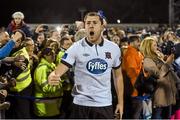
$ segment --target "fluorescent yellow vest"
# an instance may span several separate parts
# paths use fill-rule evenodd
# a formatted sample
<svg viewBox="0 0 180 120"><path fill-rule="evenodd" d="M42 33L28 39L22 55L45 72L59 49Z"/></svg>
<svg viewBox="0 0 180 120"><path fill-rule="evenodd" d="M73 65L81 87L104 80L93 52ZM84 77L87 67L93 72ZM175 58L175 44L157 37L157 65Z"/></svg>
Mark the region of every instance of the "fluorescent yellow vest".
<svg viewBox="0 0 180 120"><path fill-rule="evenodd" d="M26 69L21 73L20 73L16 79L16 86L12 88L9 89L12 91L21 92L21 91L29 86L32 80L30 70L30 63L28 63L28 65ZM26 60L27 58L29 62L29 56L27 52L25 47L16 52L12 55L14 57L18 55L22 55L25 56Z"/></svg>
<svg viewBox="0 0 180 120"><path fill-rule="evenodd" d="M43 58L42 58L38 66L35 71L34 75L35 89L35 97L42 98L48 97L49 98L62 96L63 94L62 84L60 82L60 84L56 86L50 85L49 86L48 81L47 79L50 72L52 72L53 69L54 71L55 65L56 64L50 63ZM36 100L34 103L34 112L37 116L44 117L48 117L55 116L60 114L60 107L62 99L63 98L55 98L57 99L40 100Z"/></svg>
<svg viewBox="0 0 180 120"><path fill-rule="evenodd" d="M65 51L61 50L58 54L56 58L56 65L58 65L61 61L61 59L65 53Z"/></svg>

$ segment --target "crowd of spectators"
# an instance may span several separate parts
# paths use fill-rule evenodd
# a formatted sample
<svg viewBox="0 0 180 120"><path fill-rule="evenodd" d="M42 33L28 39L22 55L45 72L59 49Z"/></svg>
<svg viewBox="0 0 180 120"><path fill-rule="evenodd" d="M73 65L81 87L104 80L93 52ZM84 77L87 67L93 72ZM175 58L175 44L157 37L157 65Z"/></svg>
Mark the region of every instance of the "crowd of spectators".
<svg viewBox="0 0 180 120"><path fill-rule="evenodd" d="M68 71L61 79L58 86L52 86L47 83L49 73L54 70L59 63L60 63L65 51L75 42L87 36L86 35L86 30L84 29L84 25L82 21L76 21L75 26L67 25L63 25L60 31L55 28L52 28L46 24L38 24L35 29L31 30L24 20L24 14L21 12L15 12L12 16L12 20L8 26L0 31L0 81L0 102L1 118L21 119L26 118L69 118L72 100L71 92L74 82L74 77L73 68ZM141 28L137 29L130 28L122 29L118 27L105 27L102 37L114 42L120 47L122 56L121 55L124 84L124 111L123 118L128 119L132 118L137 119L142 118L146 119L151 118L177 118L177 114L180 114L180 101L179 97L180 87L179 81L180 73L180 26L171 27L158 25L160 26L156 28ZM142 72L149 74L145 78L154 76L155 81L154 88L150 93L137 88L136 83L137 79ZM117 101L114 85L112 85L113 101L114 105ZM170 75L168 71L172 72Z"/></svg>

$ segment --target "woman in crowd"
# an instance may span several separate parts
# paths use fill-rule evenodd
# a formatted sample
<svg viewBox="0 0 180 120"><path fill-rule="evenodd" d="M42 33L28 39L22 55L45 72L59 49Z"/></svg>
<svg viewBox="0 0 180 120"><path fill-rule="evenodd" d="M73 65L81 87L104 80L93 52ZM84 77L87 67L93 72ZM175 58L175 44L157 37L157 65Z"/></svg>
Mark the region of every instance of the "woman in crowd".
<svg viewBox="0 0 180 120"><path fill-rule="evenodd" d="M144 64L143 62L144 71L148 73L149 75L154 77L157 78L157 82L156 89L152 98L153 106L152 104L153 109L152 114L152 119L166 119L170 118L171 114L171 105L175 104L176 102L176 92L175 79L172 73L174 71L172 71L170 66L173 61L174 54L169 55L166 61L163 60L161 56L160 58L157 53L157 45L156 40L152 37L148 37L144 39L141 44L140 49L144 56Z"/></svg>
<svg viewBox="0 0 180 120"><path fill-rule="evenodd" d="M20 29L25 33L27 37L32 37L32 33L31 33L30 29L24 21L24 14L21 12L15 12L12 16L13 19L9 25L8 24L7 31L9 34L11 36L15 30Z"/></svg>

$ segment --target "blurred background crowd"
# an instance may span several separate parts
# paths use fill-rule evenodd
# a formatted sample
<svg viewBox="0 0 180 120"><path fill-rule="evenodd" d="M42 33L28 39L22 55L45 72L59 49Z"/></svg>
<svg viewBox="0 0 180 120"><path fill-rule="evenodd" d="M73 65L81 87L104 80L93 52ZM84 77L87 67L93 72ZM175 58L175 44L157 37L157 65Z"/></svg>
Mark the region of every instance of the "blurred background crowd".
<svg viewBox="0 0 180 120"><path fill-rule="evenodd" d="M12 20L7 27L1 27L0 32L0 81L0 102L1 118L68 118L70 113L72 100L71 91L74 83L73 78L74 75L72 67L63 77L58 86L52 86L47 83L47 79L50 72L54 70L56 66L60 63L65 51L75 42L87 36L86 35L83 21L76 21L72 24L63 24L59 27L46 24L37 24L34 26L28 25L25 21L23 12L15 12L12 16ZM163 118L175 117L175 113L180 109L179 96L179 92L180 88L178 78L180 75L180 26L177 25L169 27L168 25L149 26L139 27L123 27L107 25L102 34L103 37L115 43L120 47L122 56L121 55L124 83L124 101L125 99L124 108L124 118L128 119L131 118L143 118L147 119L153 117L157 118L158 114L154 114L159 112L165 114L159 114ZM150 75L155 77L155 79L151 90L144 91L137 86L136 81L140 73L142 66L144 67L144 72L149 71L153 73ZM161 61L148 66L152 61L148 60L149 57L156 60L156 56ZM171 79L167 71L167 69L174 72L177 78ZM114 106L117 101L114 87L112 84L113 100ZM163 65L165 66L164 71L166 71L164 76L155 74L163 71ZM157 47L157 49L153 51L151 46ZM141 53L144 58L139 57L139 52ZM162 101L158 101L158 97L162 97ZM158 91L161 91L160 94L154 94ZM131 90L131 86L135 87L135 89ZM166 94L168 90L171 93ZM168 62L168 66L164 65ZM128 114L132 112L132 116ZM148 68L153 68L152 70Z"/></svg>

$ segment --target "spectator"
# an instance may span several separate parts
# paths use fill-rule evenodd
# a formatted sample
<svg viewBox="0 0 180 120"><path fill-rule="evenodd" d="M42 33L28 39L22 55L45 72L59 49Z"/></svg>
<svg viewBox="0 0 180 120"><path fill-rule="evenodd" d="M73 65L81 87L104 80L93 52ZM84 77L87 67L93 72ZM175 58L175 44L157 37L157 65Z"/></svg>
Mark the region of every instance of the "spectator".
<svg viewBox="0 0 180 120"><path fill-rule="evenodd" d="M39 36L43 34L44 38L48 38L47 37L49 33L49 26L44 24L41 24L39 25L35 28L34 33L32 39L33 37L33 40L37 41Z"/></svg>
<svg viewBox="0 0 180 120"><path fill-rule="evenodd" d="M124 55L128 48L128 43L129 41L127 37L125 37L121 39L120 43L120 47L122 52L122 56L124 56ZM122 58L123 58L124 57L122 57Z"/></svg>
<svg viewBox="0 0 180 120"><path fill-rule="evenodd" d="M70 36L66 36L68 37L63 37L60 42L60 50L56 58L56 64L57 66L60 62L62 57L63 57L64 53L73 43L73 42Z"/></svg>
<svg viewBox="0 0 180 120"><path fill-rule="evenodd" d="M61 80L64 81L63 84L63 91L64 89L63 93L64 93L62 101L61 110L62 110L64 114L64 118L69 118L70 114L71 106L72 102L72 98L71 93L74 82L74 74L73 70L75 69L71 68L61 77ZM60 42L60 50L56 58L56 65L60 64L61 62L61 60L63 56L64 55L66 50L73 44L72 40L70 36L66 37L63 37Z"/></svg>
<svg viewBox="0 0 180 120"><path fill-rule="evenodd" d="M60 35L59 31L55 30L51 30L53 31L50 31L50 38L51 38L59 42L60 40Z"/></svg>
<svg viewBox="0 0 180 120"><path fill-rule="evenodd" d="M10 76L6 76L8 75L2 73L1 71L0 74L1 75L0 78L0 117L1 119L5 119L5 110L9 109L10 105L10 102L6 102L5 100L8 94L7 92L7 88L8 90L10 86L11 87L15 86L16 82L14 78L10 78ZM16 62L21 60L22 59L18 56L16 57L7 57L1 60L0 61L0 65L1 69L3 69L3 67L1 67L1 65L6 64L12 64Z"/></svg>
<svg viewBox="0 0 180 120"><path fill-rule="evenodd" d="M61 97L63 94L62 84L59 80L58 86L57 84L56 86L48 84L48 79L47 79L50 72L54 70L56 66L55 65L53 62L55 59L55 55L54 51L50 48L44 48L42 51L40 63L39 64L35 71L34 75L35 89L35 97L46 98ZM58 98L53 98L55 99L41 100L36 100L34 103L34 112L36 116L36 118L42 119L43 118L50 119L54 118L58 119L59 118L61 113L59 108L60 108L61 103L62 99Z"/></svg>
<svg viewBox="0 0 180 120"><path fill-rule="evenodd" d="M39 33L38 32L37 37L35 40L35 46L36 48L35 53L36 53L42 49L45 45L46 41L46 38L44 33Z"/></svg>
<svg viewBox="0 0 180 120"><path fill-rule="evenodd" d="M112 38L112 42L116 43L119 47L120 45L120 37L117 35L113 35Z"/></svg>
<svg viewBox="0 0 180 120"><path fill-rule="evenodd" d="M75 34L74 39L75 37L75 41L78 41L83 38L87 36L85 29L82 29L78 30Z"/></svg>
<svg viewBox="0 0 180 120"><path fill-rule="evenodd" d="M126 93L130 93L130 99L128 103L124 103L127 105L130 105L130 111L127 111L129 112L125 114L132 114L125 117L130 117L130 119L140 119L140 116L142 108L142 100L137 98L139 95L137 89L136 90L134 86L136 81L136 80L140 73L142 67L142 63L143 57L139 51L140 41L140 37L136 35L134 35L129 37L129 45L122 59L123 63L122 64L123 74L124 72L123 76L126 76L124 80L124 83L129 83L129 79L130 81L130 86L125 85L125 86L127 89L125 90L133 90L129 92L126 91ZM129 97L129 95L126 96ZM131 87L133 88L128 88ZM125 112L127 112L126 110Z"/></svg>
<svg viewBox="0 0 180 120"><path fill-rule="evenodd" d="M4 45L6 43L10 40L10 38L9 34L5 31L1 31L0 34L0 44L1 48L3 44Z"/></svg>
<svg viewBox="0 0 180 120"><path fill-rule="evenodd" d="M0 35L0 42L1 46L3 46L0 50L0 59L4 58L8 56L15 45L15 42L21 38L22 37L21 33L17 32L16 33L16 34L12 36L12 39L10 39L8 33L6 32L1 32ZM8 43L5 42L9 41L8 42Z"/></svg>
<svg viewBox="0 0 180 120"><path fill-rule="evenodd" d="M82 21L75 21L76 29L76 31L79 31L80 29L84 29L84 22Z"/></svg>
<svg viewBox="0 0 180 120"><path fill-rule="evenodd" d="M56 40L52 38L49 38L46 43L45 46L46 47L50 47L54 50L55 54L58 54L60 48L60 44L59 41Z"/></svg>
<svg viewBox="0 0 180 120"><path fill-rule="evenodd" d="M36 66L37 64L39 61L39 59L37 55L35 54L34 53L35 48L34 41L33 42L32 38L26 37L27 38L23 41L22 46L25 47L27 52L28 52L30 60L29 59L30 63L30 67L32 71L33 70L35 66L38 67Z"/></svg>
<svg viewBox="0 0 180 120"><path fill-rule="evenodd" d="M13 19L9 25L8 24L7 31L9 33L10 37L16 29L20 29L25 33L27 37L32 37L32 34L29 28L25 22L24 21L24 14L21 12L15 12L12 16Z"/></svg>
<svg viewBox="0 0 180 120"><path fill-rule="evenodd" d="M147 37L142 41L140 49L143 54L145 59L144 60L143 65L144 69L149 75L150 76L154 76L152 77L157 78L157 82L156 89L153 96L152 101L153 104L152 119L169 119L171 115L171 105L175 104L176 102L176 94L175 77L174 77L172 72L173 72L170 66L173 61L174 55L172 54L168 57L166 61L165 62L162 58L161 60L157 54L157 44L154 38L152 37Z"/></svg>
<svg viewBox="0 0 180 120"><path fill-rule="evenodd" d="M22 44L22 40L23 42L25 38L24 38L25 36L21 30L14 31L16 35L16 32L20 32L24 37L21 37L21 38L17 40L16 44L13 50L12 49L11 57L22 56L23 58L23 60L18 62L16 62L15 66L14 66L9 70L12 71L11 77L15 78L16 80L16 86L10 88L10 93L16 96L30 96L32 92L31 85L32 85L31 83L32 81L30 67L29 56L28 52L27 52L25 47L21 46ZM21 99L23 98L9 96L9 99L12 104L10 107L10 108L6 113L6 117L9 118L31 118L30 111L30 101L27 99ZM27 107L24 107L25 106ZM9 116L10 115L12 116Z"/></svg>

